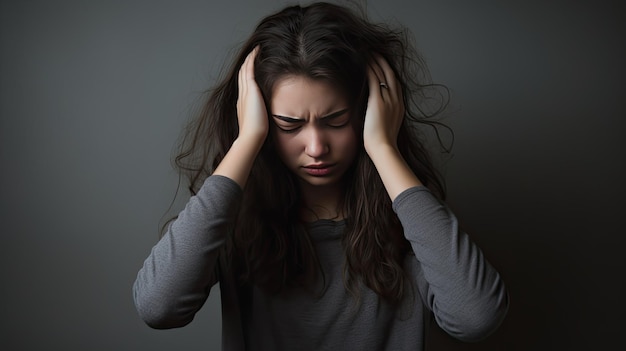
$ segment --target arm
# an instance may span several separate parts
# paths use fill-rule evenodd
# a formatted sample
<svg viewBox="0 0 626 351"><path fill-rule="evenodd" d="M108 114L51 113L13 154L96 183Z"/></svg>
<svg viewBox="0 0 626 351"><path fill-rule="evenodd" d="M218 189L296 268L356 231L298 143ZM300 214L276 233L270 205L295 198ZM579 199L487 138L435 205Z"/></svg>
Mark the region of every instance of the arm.
<svg viewBox="0 0 626 351"><path fill-rule="evenodd" d="M393 203L393 207L402 223L405 236L411 244L414 253L424 272L428 303L439 325L451 335L461 340L475 340L486 336L500 324L508 309L508 295L497 271L487 262L479 248L471 241L467 234L459 230L457 220L453 213L436 199L414 174L397 149L397 136L405 113L401 88L391 68L383 58L377 57L371 64L368 73L370 94L364 128L364 145L378 172Z"/></svg>
<svg viewBox="0 0 626 351"><path fill-rule="evenodd" d="M211 177L207 178L197 195L192 197L185 208L168 229L167 233L155 246L139 272L133 287L135 303L140 316L149 325L155 328L170 328L183 326L189 323L208 297L209 291L218 279L217 261L220 249L234 226L242 197L242 190L245 186L253 163L268 133L267 115L262 96L254 78L254 61L258 48L255 48L247 57L239 71L238 80L239 91L237 105L237 115L239 127L239 135Z"/></svg>
<svg viewBox="0 0 626 351"><path fill-rule="evenodd" d="M207 179L196 196L192 197L184 209L168 229L166 233L155 246L139 271L133 286L133 294L136 307L141 318L152 328L171 328L183 326L189 323L208 297L210 288L217 282L217 261L219 252L236 219L242 195L242 191L237 184L225 177L213 176Z"/></svg>
<svg viewBox="0 0 626 351"><path fill-rule="evenodd" d="M423 271L427 289L427 302L434 315L437 322L448 334L465 341L474 341L486 337L500 325L508 310L508 295L504 283L496 270L490 265L477 245L471 241L468 235L459 229L458 222L453 213L423 186L419 186L407 190L398 195L394 202L393 207L401 221L405 236L411 244L414 253Z"/></svg>

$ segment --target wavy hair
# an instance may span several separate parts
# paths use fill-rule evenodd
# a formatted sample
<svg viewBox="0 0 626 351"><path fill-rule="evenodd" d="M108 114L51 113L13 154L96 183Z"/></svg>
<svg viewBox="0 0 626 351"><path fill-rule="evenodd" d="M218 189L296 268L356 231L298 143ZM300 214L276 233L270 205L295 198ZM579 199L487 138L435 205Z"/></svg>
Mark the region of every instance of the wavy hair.
<svg viewBox="0 0 626 351"><path fill-rule="evenodd" d="M397 141L401 154L419 179L441 199L445 198L445 184L434 164L424 141L423 126L433 127L442 147L437 127L446 125L432 119L444 109L448 100L447 88L432 83L425 64L410 42L408 31L370 22L364 12L324 2L301 6L290 6L261 20L249 39L242 45L225 76L207 95L207 99L196 117L188 125L175 163L181 175L187 176L189 192L195 194L207 178L219 164L238 134L236 103L238 95L237 74L248 53L256 47L260 47L255 63L255 77L267 104L276 82L288 75L298 75L317 80L325 80L345 92L353 105L361 137L368 95L366 68L376 53L385 58L393 69L402 87L406 113ZM252 283L276 293L292 285L306 286L317 279L321 272L314 247L299 219L300 195L295 177L282 163L277 156L271 137L268 137L254 163L245 189L237 223L222 251L222 257L244 283ZM406 280L403 264L405 256L412 253L383 184L361 141L356 159L346 178L342 206L347 220L342 242L345 253L344 280L347 290L358 297L358 283L363 283L388 301L397 301L403 297Z"/></svg>

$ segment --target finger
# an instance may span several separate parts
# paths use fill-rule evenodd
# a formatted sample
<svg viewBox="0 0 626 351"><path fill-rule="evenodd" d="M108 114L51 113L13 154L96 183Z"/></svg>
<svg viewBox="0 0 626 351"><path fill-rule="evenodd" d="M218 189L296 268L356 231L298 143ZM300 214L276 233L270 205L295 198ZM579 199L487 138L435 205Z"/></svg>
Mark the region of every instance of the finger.
<svg viewBox="0 0 626 351"><path fill-rule="evenodd" d="M397 102L396 98L401 91L401 89L397 89L398 87L398 82L393 71L393 70L386 60L379 54L375 54L372 65L375 69L379 78L379 88L383 97L387 100L391 102Z"/></svg>
<svg viewBox="0 0 626 351"><path fill-rule="evenodd" d="M384 82L385 76L384 78L384 73L381 68L376 59L375 57L374 59L370 61L369 65L372 70L374 73L377 79L378 83L383 82Z"/></svg>
<svg viewBox="0 0 626 351"><path fill-rule="evenodd" d="M243 74L245 62L245 59L244 62L240 68L239 69L237 77L237 82L239 90L239 96L243 95L242 94L243 82Z"/></svg>
<svg viewBox="0 0 626 351"><path fill-rule="evenodd" d="M397 87L397 80L395 76L395 73L385 58L379 55L375 56L377 66L379 67L381 73L382 81L385 82L390 89L395 90Z"/></svg>
<svg viewBox="0 0 626 351"><path fill-rule="evenodd" d="M248 55L244 63L245 69L245 78L248 79L254 79L254 64L256 56L258 52L259 47L257 45Z"/></svg>
<svg viewBox="0 0 626 351"><path fill-rule="evenodd" d="M240 68L238 74L239 98L240 97L241 98L245 95L246 89L246 74L248 58L250 56L247 56Z"/></svg>
<svg viewBox="0 0 626 351"><path fill-rule="evenodd" d="M382 74L387 85L387 89L383 89L390 93L392 101L395 103L403 103L403 91L401 83L391 66L385 58L379 55L377 57L377 64L380 68Z"/></svg>
<svg viewBox="0 0 626 351"><path fill-rule="evenodd" d="M380 79L376 72L375 68L370 64L368 66L367 73L370 92L371 95L380 89Z"/></svg>
<svg viewBox="0 0 626 351"><path fill-rule="evenodd" d="M387 100L387 96L389 92L385 80L384 75L380 66L373 60L368 66L368 73L369 85L370 93L379 96L384 100Z"/></svg>
<svg viewBox="0 0 626 351"><path fill-rule="evenodd" d="M374 72L376 76L377 80L377 84L379 84L379 88L381 87L380 83L387 83L386 80L384 72L378 61L378 55L375 55L373 60L371 60L369 64L371 68Z"/></svg>

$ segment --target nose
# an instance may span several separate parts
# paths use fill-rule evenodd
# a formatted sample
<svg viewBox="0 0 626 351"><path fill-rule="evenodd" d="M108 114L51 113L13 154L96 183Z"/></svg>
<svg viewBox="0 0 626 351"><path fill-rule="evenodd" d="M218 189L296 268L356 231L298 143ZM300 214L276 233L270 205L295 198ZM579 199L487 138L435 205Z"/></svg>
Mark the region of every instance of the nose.
<svg viewBox="0 0 626 351"><path fill-rule="evenodd" d="M317 128L310 128L306 134L305 149L305 153L309 156L313 158L319 158L323 156L329 152L329 145L324 131Z"/></svg>

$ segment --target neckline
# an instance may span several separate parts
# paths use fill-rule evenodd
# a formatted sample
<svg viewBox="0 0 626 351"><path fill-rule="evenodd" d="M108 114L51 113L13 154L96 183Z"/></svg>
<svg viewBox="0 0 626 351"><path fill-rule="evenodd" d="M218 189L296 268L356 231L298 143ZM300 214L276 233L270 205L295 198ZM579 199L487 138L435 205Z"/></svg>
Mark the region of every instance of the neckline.
<svg viewBox="0 0 626 351"><path fill-rule="evenodd" d="M337 220L329 219L320 219L310 222L304 222L304 225L308 227L313 227L329 225L334 227L339 226L345 225L346 221L345 217L342 219Z"/></svg>

